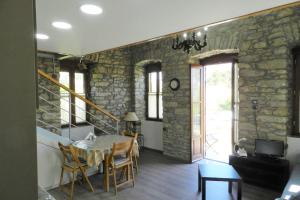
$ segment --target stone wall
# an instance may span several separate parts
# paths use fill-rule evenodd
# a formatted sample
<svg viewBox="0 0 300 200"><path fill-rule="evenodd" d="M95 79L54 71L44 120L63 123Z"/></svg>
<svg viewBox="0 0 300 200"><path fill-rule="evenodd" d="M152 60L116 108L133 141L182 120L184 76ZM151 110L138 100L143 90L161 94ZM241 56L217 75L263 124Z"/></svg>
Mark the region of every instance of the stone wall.
<svg viewBox="0 0 300 200"><path fill-rule="evenodd" d="M133 78L131 74L132 74L133 67L131 65L131 56L129 50L125 48L113 51L107 51L100 54L88 56L85 58L91 60L98 62L99 63L90 68L90 87L91 89L89 97L95 104L100 106L119 118L123 119L126 112L130 111L134 108L131 107L132 83ZM91 112L104 120L112 124L112 122L107 118L102 118L103 115L91 110ZM120 130L125 130L125 125L122 119L120 126ZM105 126L97 121L97 125L101 128L108 129Z"/></svg>
<svg viewBox="0 0 300 200"><path fill-rule="evenodd" d="M144 68L142 63L139 63L142 65L136 65L134 66L133 77L133 81L132 86L133 84L132 98L132 105L133 109L132 110L136 112L137 117L142 121L145 120L145 109L146 105L145 96L145 68ZM139 133L141 132L141 124L137 124L139 125L135 126L135 130Z"/></svg>
<svg viewBox="0 0 300 200"><path fill-rule="evenodd" d="M256 125L251 100L258 100L257 121L257 129L260 138L279 139L286 141L286 136L291 133L292 99L292 58L291 49L300 44L300 6L291 8L286 8L276 11L233 21L215 26L210 27L207 32L208 38L208 45L200 53L208 53L211 51L232 49L238 51L239 81L239 137L247 137L246 149L253 150ZM190 69L189 64L190 58L199 53L194 51L189 55L177 50L171 50L172 38L169 37L137 45L124 49L117 49L106 52L102 52L89 55L90 58L101 58L95 60L102 63L98 69L105 68L104 72L115 69L113 55L118 55L116 58L126 56L124 64L122 59L117 59L117 65L126 66L129 72L133 66L146 60L162 60L164 113L163 124L164 128L163 139L164 154L188 161L191 157L190 114ZM178 91L173 91L167 86L172 78L178 78L182 84ZM144 108L139 106L144 101L131 101L136 105L131 105L141 116ZM109 92L94 85L94 90ZM103 79L102 81L113 84L112 80ZM103 103L104 97L98 100L99 106ZM139 73L131 73L132 78ZM135 91L138 83L134 81ZM126 86L123 90L131 91ZM136 92L131 97L136 98ZM113 97L107 94L108 98ZM129 98L127 103L131 103Z"/></svg>
<svg viewBox="0 0 300 200"><path fill-rule="evenodd" d="M131 48L132 54L132 63L138 63L149 60L160 60L162 65L163 85L163 125L164 129L163 136L163 154L188 161L190 157L191 146L190 141L190 71L188 61L189 57L181 51L175 51L170 48L171 40L172 39L168 38L136 46ZM172 91L168 86L171 79L175 77L179 79L181 84L180 89L176 91Z"/></svg>
<svg viewBox="0 0 300 200"><path fill-rule="evenodd" d="M132 98L133 100L133 104L134 110L139 118L139 119L144 120L145 118L145 109L146 105L145 98L146 91L145 84L145 71L144 64L140 63L141 64L136 64L134 67L134 75L133 73L134 79L134 85Z"/></svg>
<svg viewBox="0 0 300 200"><path fill-rule="evenodd" d="M257 137L255 133L255 116L252 108L251 100L258 99L257 122L257 130L260 138L286 140L286 136L291 134L292 100L292 56L291 52L292 48L300 44L299 13L300 7L284 9L280 11L249 18L231 23L236 26L231 28L240 35L238 48L239 50L239 91L240 107L239 136L248 138L247 147L249 150L253 150L254 140Z"/></svg>
<svg viewBox="0 0 300 200"><path fill-rule="evenodd" d="M39 88L38 91L39 101L39 109L37 109L37 125L41 127L45 128L55 133L60 134L61 134L60 127L61 127L60 116L60 99L59 97L52 94L41 88ZM58 61L50 57L38 57L37 59L37 63L38 69L42 70L43 71L52 76L53 74L58 80L59 76L60 66ZM52 84L49 84L50 82L44 78L40 76L38 76L38 82L39 86L41 86L57 94L60 94L59 87L56 86ZM57 105L55 106L51 105L43 100L40 98L42 98L48 101L52 104ZM47 123L47 124L41 122L38 120L40 120ZM53 128L56 127L60 129ZM51 125L46 125L49 124Z"/></svg>

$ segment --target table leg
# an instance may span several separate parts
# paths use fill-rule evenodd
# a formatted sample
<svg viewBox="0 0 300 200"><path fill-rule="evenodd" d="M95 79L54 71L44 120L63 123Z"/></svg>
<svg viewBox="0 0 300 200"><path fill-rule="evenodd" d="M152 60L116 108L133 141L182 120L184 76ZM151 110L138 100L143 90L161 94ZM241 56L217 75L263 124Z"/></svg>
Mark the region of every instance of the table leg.
<svg viewBox="0 0 300 200"><path fill-rule="evenodd" d="M238 192L237 190L238 194L237 200L238 198L238 200L242 200L242 181L238 181L237 184L238 182Z"/></svg>
<svg viewBox="0 0 300 200"><path fill-rule="evenodd" d="M202 194L202 200L205 200L206 198L206 180L202 178L201 180L202 192L201 190Z"/></svg>
<svg viewBox="0 0 300 200"><path fill-rule="evenodd" d="M201 175L200 170L198 165L198 192L201 192Z"/></svg>
<svg viewBox="0 0 300 200"><path fill-rule="evenodd" d="M232 193L232 182L230 180L228 183L228 192L231 193Z"/></svg>
<svg viewBox="0 0 300 200"><path fill-rule="evenodd" d="M105 163L106 163L104 158L103 163L103 167L102 165L103 169L103 172L102 170L103 176L103 188L105 191L106 185L106 180L105 176L106 178L105 169Z"/></svg>
<svg viewBox="0 0 300 200"><path fill-rule="evenodd" d="M104 189L107 193L109 190L109 185L110 187L109 178L109 168L108 164L109 166L108 159L108 155L105 155L104 168Z"/></svg>

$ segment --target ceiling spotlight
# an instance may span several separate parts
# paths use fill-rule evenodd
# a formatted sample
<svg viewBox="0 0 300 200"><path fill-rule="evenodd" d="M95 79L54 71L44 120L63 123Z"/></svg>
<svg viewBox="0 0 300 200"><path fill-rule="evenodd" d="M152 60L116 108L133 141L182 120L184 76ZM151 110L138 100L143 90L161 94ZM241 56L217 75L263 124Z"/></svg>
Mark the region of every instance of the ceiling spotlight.
<svg viewBox="0 0 300 200"><path fill-rule="evenodd" d="M201 32L200 31L195 34L199 37L201 36Z"/></svg>
<svg viewBox="0 0 300 200"><path fill-rule="evenodd" d="M36 38L41 40L45 40L49 39L49 36L45 34L39 33L37 33L36 36Z"/></svg>
<svg viewBox="0 0 300 200"><path fill-rule="evenodd" d="M98 15L102 13L103 11L101 7L95 5L89 4L85 4L81 6L80 9L82 12L87 14L94 15Z"/></svg>
<svg viewBox="0 0 300 200"><path fill-rule="evenodd" d="M208 30L208 26L205 26L204 29L206 32Z"/></svg>
<svg viewBox="0 0 300 200"><path fill-rule="evenodd" d="M55 21L57 22L53 22L52 25L53 26L60 29L66 29L64 30L71 29L72 28L71 24L65 22L59 21Z"/></svg>
<svg viewBox="0 0 300 200"><path fill-rule="evenodd" d="M187 36L187 33L183 33L183 36L186 40Z"/></svg>

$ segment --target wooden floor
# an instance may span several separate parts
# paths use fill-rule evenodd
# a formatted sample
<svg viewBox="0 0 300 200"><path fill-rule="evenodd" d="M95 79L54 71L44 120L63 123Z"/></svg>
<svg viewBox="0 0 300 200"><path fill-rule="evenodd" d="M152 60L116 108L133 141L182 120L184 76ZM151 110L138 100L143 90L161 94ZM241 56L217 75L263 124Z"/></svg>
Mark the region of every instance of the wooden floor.
<svg viewBox="0 0 300 200"><path fill-rule="evenodd" d="M102 175L96 175L90 178L95 190L94 194L88 191L86 185L82 185L76 184L74 196L74 200L97 200L102 199L109 200L113 199L124 200L193 200L195 199L200 200L201 196L197 191L197 183L198 179L197 172L197 164L183 164L180 162L166 157L157 152L147 150L141 151L140 166L140 171L136 178L136 184L134 188L130 185L120 188L117 196L114 195L114 191L112 187L110 192L104 192L102 188ZM227 200L236 199L236 185L233 186L233 192L234 196L229 195L227 191L227 184L223 182L207 182L207 200ZM279 193L269 190L246 184L243 184L243 200L273 200L280 195ZM67 199L63 192L62 192L58 188L48 191L58 200ZM202 162L211 162L203 160Z"/></svg>

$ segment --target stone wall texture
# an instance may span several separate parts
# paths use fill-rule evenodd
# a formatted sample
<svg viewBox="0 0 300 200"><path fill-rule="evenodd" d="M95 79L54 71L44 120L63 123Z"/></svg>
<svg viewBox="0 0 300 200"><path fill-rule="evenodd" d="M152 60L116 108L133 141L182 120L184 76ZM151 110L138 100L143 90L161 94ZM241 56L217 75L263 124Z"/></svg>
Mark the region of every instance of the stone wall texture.
<svg viewBox="0 0 300 200"><path fill-rule="evenodd" d="M62 134L60 129L61 125L60 118L60 100L59 96L54 95L41 88L41 86L57 94L60 94L59 87L55 86L54 84L50 84L50 82L44 78L38 75L38 85L40 86L38 90L39 102L39 107L37 110L37 125L43 128L45 128L55 133ZM37 62L38 69L43 71L52 76L53 74L58 80L59 76L60 66L58 61L54 59L50 58L38 57ZM49 103L41 99L42 98L48 101Z"/></svg>
<svg viewBox="0 0 300 200"><path fill-rule="evenodd" d="M168 38L167 39L159 40L141 45L135 46L131 48L132 54L132 64L139 63L146 60L161 60L163 80L163 125L164 129L163 136L163 148L164 154L184 160L188 161L190 158L191 147L190 140L190 68L188 62L189 56L181 51L175 51L170 48L171 40L172 39ZM169 81L175 77L179 79L181 84L179 90L173 92L169 87Z"/></svg>
<svg viewBox="0 0 300 200"><path fill-rule="evenodd" d="M126 112L132 110L131 104L132 96L132 82L133 78L131 74L132 74L133 67L131 65L131 55L128 49L119 49L112 51L107 51L97 55L90 59L99 63L90 68L90 87L91 89L89 97L91 101L108 111L119 118L123 118ZM97 120L96 122L98 127L113 134L113 130L101 123ZM114 123L108 118L103 117L103 115L91 110L92 113L96 115L104 121L114 125ZM122 119L120 125L120 130L125 130L125 124Z"/></svg>
<svg viewBox="0 0 300 200"><path fill-rule="evenodd" d="M212 51L230 49L238 51L239 78L238 82L239 92L239 136L248 138L246 144L247 149L252 150L256 136L256 124L259 137L286 141L286 136L291 133L292 101L292 49L300 44L300 7L297 6L249 17L210 27L207 32L208 38L208 45L200 53L208 53ZM138 115L143 119L145 107L143 98L144 94L143 71L138 63L150 60L161 60L163 77L163 91L164 113L163 124L164 128L163 137L163 148L164 154L184 160L189 161L191 156L190 103L190 70L189 61L191 57L199 53L194 51L189 55L180 50L171 50L172 37L161 39L129 47L106 51L88 55L87 58L99 63L93 72L92 91L94 99L99 105L103 105L117 115L123 114L126 109L131 108L137 111ZM167 86L172 78L178 78L182 85L178 91L173 91ZM258 100L257 119L256 123L251 103L253 99ZM125 104L125 109L120 105Z"/></svg>

